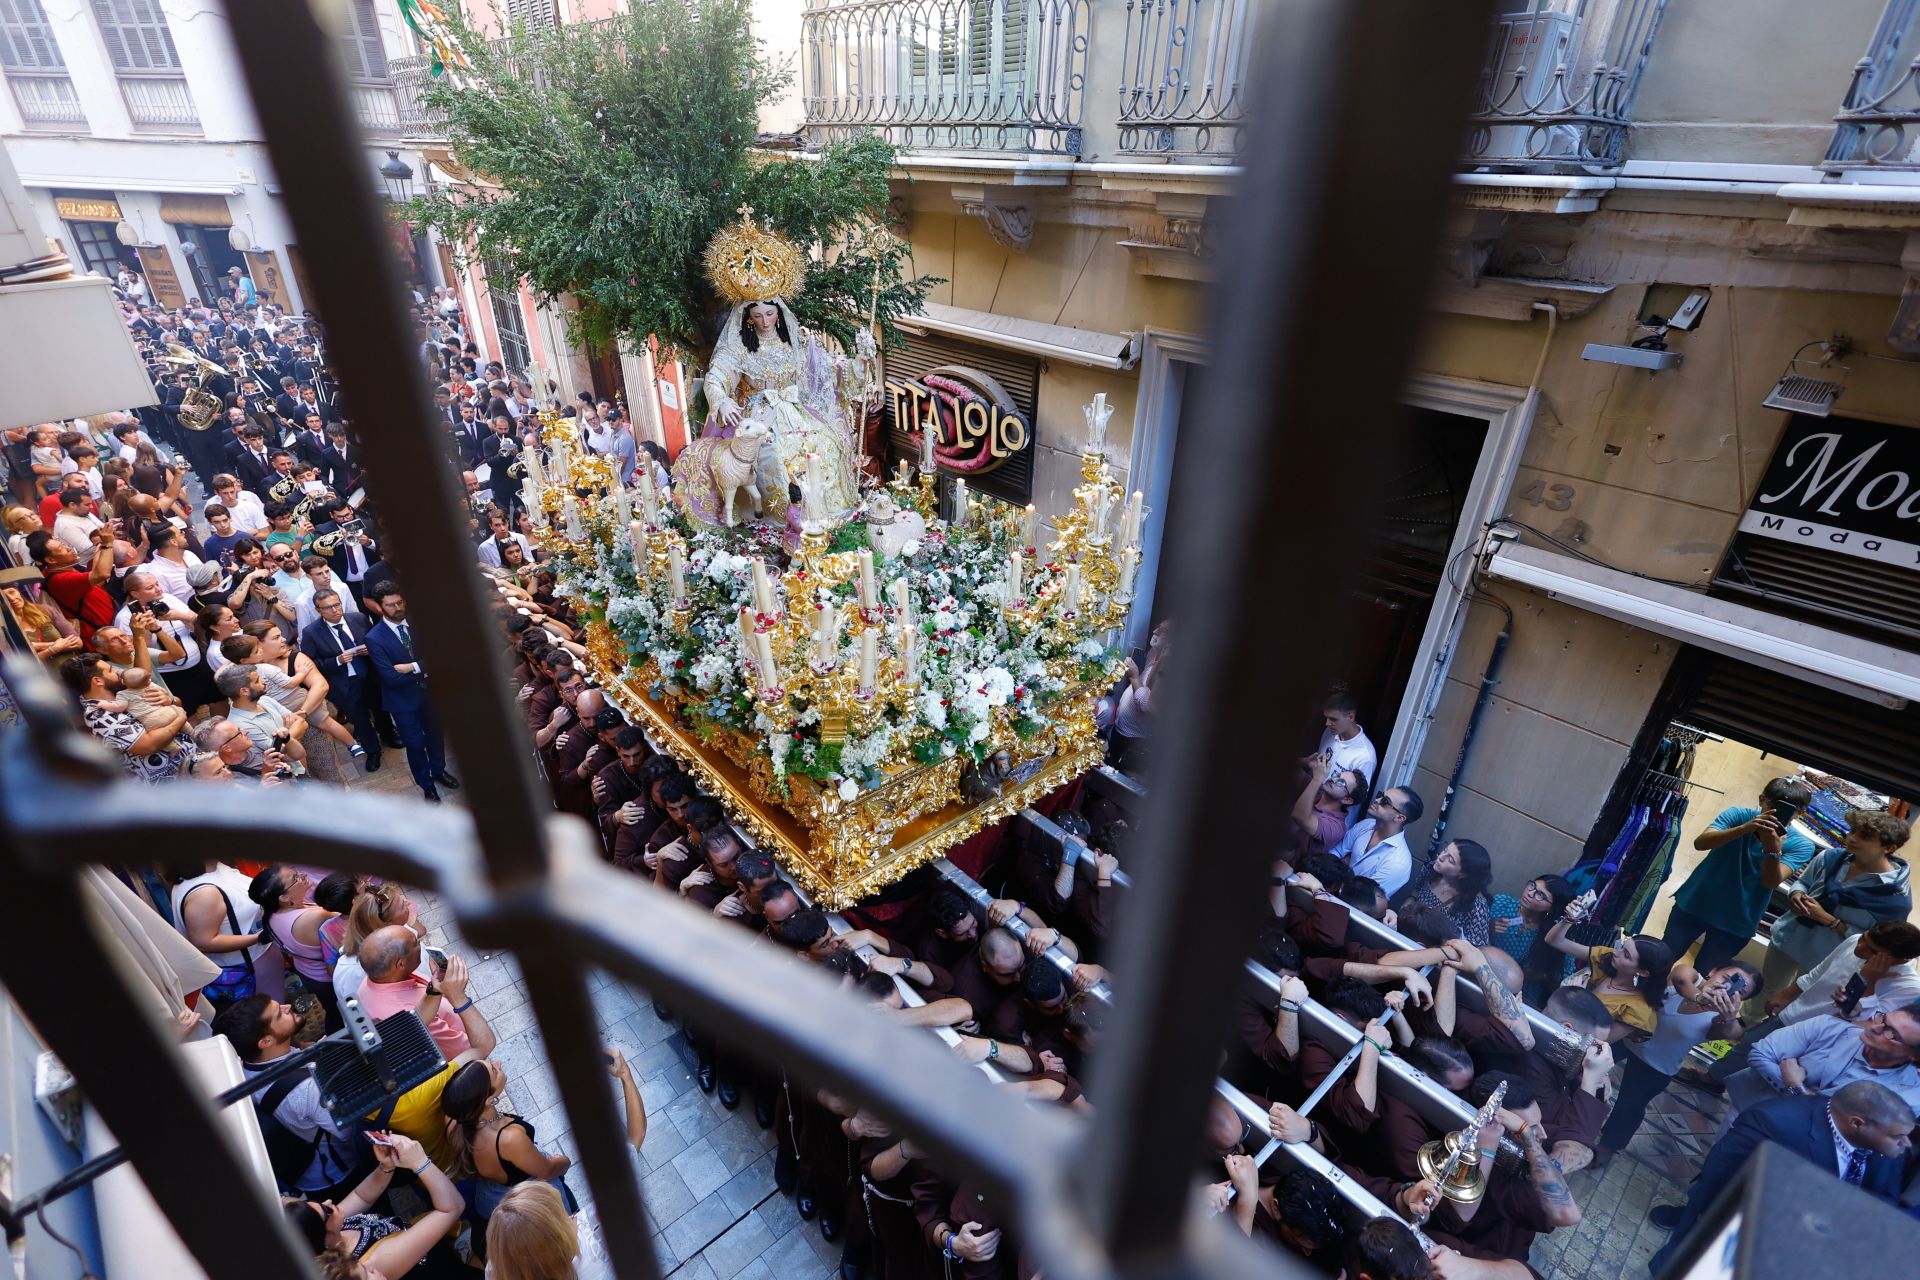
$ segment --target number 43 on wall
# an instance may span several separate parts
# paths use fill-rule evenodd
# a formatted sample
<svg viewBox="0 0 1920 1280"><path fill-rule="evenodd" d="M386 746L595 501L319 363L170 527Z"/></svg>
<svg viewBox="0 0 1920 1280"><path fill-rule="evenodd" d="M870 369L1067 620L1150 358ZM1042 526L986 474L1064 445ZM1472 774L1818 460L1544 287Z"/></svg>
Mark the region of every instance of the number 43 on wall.
<svg viewBox="0 0 1920 1280"><path fill-rule="evenodd" d="M1573 486L1562 483L1548 484L1543 480L1537 480L1520 492L1520 498L1535 507L1544 506L1553 511L1565 511L1570 508L1576 492Z"/></svg>

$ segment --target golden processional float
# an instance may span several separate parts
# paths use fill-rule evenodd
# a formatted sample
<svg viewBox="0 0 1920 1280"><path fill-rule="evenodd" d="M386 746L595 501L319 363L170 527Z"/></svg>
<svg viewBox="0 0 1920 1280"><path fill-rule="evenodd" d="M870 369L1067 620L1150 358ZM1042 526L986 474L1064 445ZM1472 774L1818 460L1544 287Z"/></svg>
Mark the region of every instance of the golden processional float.
<svg viewBox="0 0 1920 1280"><path fill-rule="evenodd" d="M1123 669L1117 641L1131 609L1145 514L1138 492L1130 500L1105 461L1106 399L1087 406L1088 439L1072 507L1044 547L1035 511L976 495L956 476L946 520L936 517L937 445L964 430L964 405L930 406L918 432L919 467L903 462L890 484L860 486L847 510L835 509L830 450L847 444L847 406L879 390L869 344L850 359L807 346L812 336L773 322L774 302L798 285L803 262L796 246L748 219L726 230L708 253L709 274L742 325L764 327L732 386L708 379L709 403L738 410L732 430L691 443L675 463L673 491L664 493L644 464L624 489L612 459L588 453L573 421L541 415L546 463L530 450L522 493L555 569L557 590L576 605L588 629L589 670L614 702L649 734L828 910L851 906L1069 781L1101 760L1094 705ZM784 510L784 523L751 518L741 490L758 487L764 511ZM783 374L778 343L795 347L800 377ZM715 354L725 378L737 371Z"/></svg>

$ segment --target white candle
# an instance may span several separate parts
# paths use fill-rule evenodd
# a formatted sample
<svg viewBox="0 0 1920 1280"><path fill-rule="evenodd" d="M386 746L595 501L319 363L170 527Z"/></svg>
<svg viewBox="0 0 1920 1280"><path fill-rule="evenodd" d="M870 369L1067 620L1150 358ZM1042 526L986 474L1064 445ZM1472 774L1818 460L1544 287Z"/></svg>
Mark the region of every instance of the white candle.
<svg viewBox="0 0 1920 1280"><path fill-rule="evenodd" d="M858 553L860 603L863 610L870 612L878 608L878 598L874 572L874 560L871 548L861 548Z"/></svg>
<svg viewBox="0 0 1920 1280"><path fill-rule="evenodd" d="M585 539L585 530L582 524L577 500L571 493L563 498L563 519L567 538L578 541Z"/></svg>
<svg viewBox="0 0 1920 1280"><path fill-rule="evenodd" d="M527 469L527 479L537 489L544 486L546 482L546 478L537 449L530 448L526 451Z"/></svg>
<svg viewBox="0 0 1920 1280"><path fill-rule="evenodd" d="M537 512L539 504L538 491L532 478L524 480L521 489L522 504L529 513Z"/></svg>
<svg viewBox="0 0 1920 1280"><path fill-rule="evenodd" d="M903 577L895 580L892 586L892 594L899 621L903 634L911 633L912 627L912 613L909 586L907 579Z"/></svg>
<svg viewBox="0 0 1920 1280"><path fill-rule="evenodd" d="M1070 563L1066 566L1062 594L1062 608L1068 612L1077 612L1080 606L1082 593L1081 568L1078 563Z"/></svg>
<svg viewBox="0 0 1920 1280"><path fill-rule="evenodd" d="M902 459L898 462L896 474L896 482L903 487L909 483L911 478L912 466L906 459Z"/></svg>
<svg viewBox="0 0 1920 1280"><path fill-rule="evenodd" d="M617 523L623 525L628 524L631 519L631 506L626 489L618 483L616 478L613 490L617 519Z"/></svg>
<svg viewBox="0 0 1920 1280"><path fill-rule="evenodd" d="M956 476L954 492L954 524L955 528L966 527L970 503L965 477Z"/></svg>
<svg viewBox="0 0 1920 1280"><path fill-rule="evenodd" d="M1123 546L1133 546L1138 544L1141 538L1144 513L1142 492L1136 489L1131 496L1122 527L1120 542Z"/></svg>
<svg viewBox="0 0 1920 1280"><path fill-rule="evenodd" d="M764 558L755 556L752 561L752 597L756 613L765 616L770 616L775 612L772 592Z"/></svg>
<svg viewBox="0 0 1920 1280"><path fill-rule="evenodd" d="M902 652L904 671L904 682L909 686L916 686L919 682L919 650L911 633L903 635Z"/></svg>
<svg viewBox="0 0 1920 1280"><path fill-rule="evenodd" d="M936 464L934 431L923 423L920 468L923 474L932 475Z"/></svg>
<svg viewBox="0 0 1920 1280"><path fill-rule="evenodd" d="M661 525L658 503L657 491L650 482L643 490L641 496L642 511L648 524L657 527Z"/></svg>
<svg viewBox="0 0 1920 1280"><path fill-rule="evenodd" d="M1141 553L1137 548L1130 546L1121 554L1118 583L1115 594L1118 599L1131 599L1136 574L1141 560Z"/></svg>
<svg viewBox="0 0 1920 1280"><path fill-rule="evenodd" d="M1034 504L1030 503L1025 508L1024 544L1028 549L1037 551L1039 536L1039 525L1037 515L1037 510Z"/></svg>
<svg viewBox="0 0 1920 1280"><path fill-rule="evenodd" d="M815 660L823 666L833 663L837 653L837 611L829 603L823 602L816 610L814 618Z"/></svg>
<svg viewBox="0 0 1920 1280"><path fill-rule="evenodd" d="M668 541L670 586L675 606L688 599L684 578L684 557L678 538Z"/></svg>
<svg viewBox="0 0 1920 1280"><path fill-rule="evenodd" d="M764 632L755 632L755 650L759 666L761 683L764 689L778 688L778 677L773 658L770 636Z"/></svg>
<svg viewBox="0 0 1920 1280"><path fill-rule="evenodd" d="M1019 551L1008 554L1008 602L1011 603L1022 598L1022 559Z"/></svg>
<svg viewBox="0 0 1920 1280"><path fill-rule="evenodd" d="M630 520L627 525L636 578L644 580L647 555L647 539L646 528L640 521Z"/></svg>
<svg viewBox="0 0 1920 1280"><path fill-rule="evenodd" d="M865 690L873 689L877 683L878 665L877 634L872 629L862 632L860 639L860 663L859 688Z"/></svg>

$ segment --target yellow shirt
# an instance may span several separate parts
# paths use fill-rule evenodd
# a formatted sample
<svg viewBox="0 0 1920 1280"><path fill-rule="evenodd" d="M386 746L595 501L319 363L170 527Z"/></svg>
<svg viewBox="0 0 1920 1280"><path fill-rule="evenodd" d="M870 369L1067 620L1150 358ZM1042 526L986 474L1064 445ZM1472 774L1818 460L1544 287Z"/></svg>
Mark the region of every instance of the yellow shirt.
<svg viewBox="0 0 1920 1280"><path fill-rule="evenodd" d="M457 1066L450 1061L441 1072L401 1095L386 1127L393 1132L404 1134L420 1142L428 1157L451 1177L453 1153L446 1131L446 1121L440 1105L441 1095ZM378 1119L376 1111L369 1119Z"/></svg>
<svg viewBox="0 0 1920 1280"><path fill-rule="evenodd" d="M1589 950L1589 989L1611 1013L1616 1021L1645 1033L1653 1033L1658 1023L1658 1014L1639 993L1614 992L1598 989L1598 983L1609 975L1608 962L1615 952L1612 947L1594 946Z"/></svg>

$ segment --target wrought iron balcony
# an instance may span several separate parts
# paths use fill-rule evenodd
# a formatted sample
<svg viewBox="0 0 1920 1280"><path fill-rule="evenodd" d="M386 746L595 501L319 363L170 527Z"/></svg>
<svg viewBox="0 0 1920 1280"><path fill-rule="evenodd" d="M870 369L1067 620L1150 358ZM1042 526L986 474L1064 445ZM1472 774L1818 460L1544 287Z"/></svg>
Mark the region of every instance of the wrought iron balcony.
<svg viewBox="0 0 1920 1280"><path fill-rule="evenodd" d="M814 147L838 137L874 130L904 148L925 151L1079 155L1092 0L808 0L802 21L801 73L806 137Z"/></svg>
<svg viewBox="0 0 1920 1280"><path fill-rule="evenodd" d="M1237 150L1239 126L1246 112L1244 94L1259 5L1252 0L1127 0L1124 44L1119 87L1119 146L1122 151L1186 158L1232 157Z"/></svg>
<svg viewBox="0 0 1920 1280"><path fill-rule="evenodd" d="M1472 168L1575 172L1618 167L1622 160L1632 106L1668 0L1551 0L1537 7L1532 0L1506 0L1495 19L1473 109L1465 164Z"/></svg>
<svg viewBox="0 0 1920 1280"><path fill-rule="evenodd" d="M183 76L135 76L122 74L119 81L132 124L138 129L160 131L198 132L200 120L186 80Z"/></svg>
<svg viewBox="0 0 1920 1280"><path fill-rule="evenodd" d="M31 128L57 128L69 125L86 125L87 121L84 111L71 82L65 74L28 74L10 71L6 74L24 123Z"/></svg>
<svg viewBox="0 0 1920 1280"><path fill-rule="evenodd" d="M389 60L389 73L397 111L398 130L401 137L426 141L441 141L445 139L445 122L429 109L425 101L425 89L431 78L430 59L425 56L411 56Z"/></svg>
<svg viewBox="0 0 1920 1280"><path fill-rule="evenodd" d="M1889 0L1866 52L1857 63L1840 111L1835 116L1837 128L1822 167L1833 172L1855 169L1920 170L1920 70L1920 0Z"/></svg>

